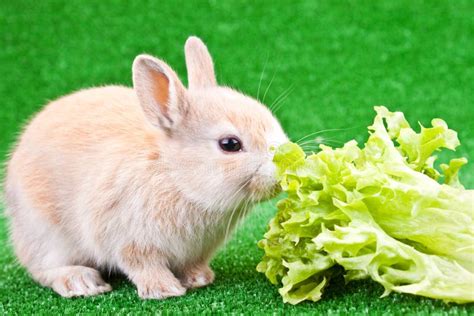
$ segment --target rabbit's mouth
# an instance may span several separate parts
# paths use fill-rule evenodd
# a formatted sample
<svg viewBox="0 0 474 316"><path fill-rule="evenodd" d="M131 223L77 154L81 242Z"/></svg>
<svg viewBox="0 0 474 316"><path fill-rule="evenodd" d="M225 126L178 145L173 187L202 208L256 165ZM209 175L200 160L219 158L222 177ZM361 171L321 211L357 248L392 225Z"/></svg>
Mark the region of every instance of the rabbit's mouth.
<svg viewBox="0 0 474 316"><path fill-rule="evenodd" d="M279 184L273 176L255 174L249 182L248 184L249 198L253 202L259 202L267 200L275 197L281 192L281 188Z"/></svg>

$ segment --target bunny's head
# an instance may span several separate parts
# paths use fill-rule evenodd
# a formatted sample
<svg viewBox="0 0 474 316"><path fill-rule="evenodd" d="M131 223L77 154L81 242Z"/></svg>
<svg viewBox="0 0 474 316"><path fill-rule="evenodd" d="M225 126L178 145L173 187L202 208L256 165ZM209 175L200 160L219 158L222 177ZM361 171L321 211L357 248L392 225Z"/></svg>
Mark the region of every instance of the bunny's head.
<svg viewBox="0 0 474 316"><path fill-rule="evenodd" d="M259 201L271 197L276 189L272 149L288 140L277 120L267 108L256 100L230 88L217 85L211 56L203 42L195 37L190 37L185 44L185 52L189 86L185 88L174 71L163 61L147 55L141 55L136 58L133 65L133 76L134 88L148 121L164 133L160 145L160 158L156 161L166 169L175 185L187 198L210 210L226 210L243 203Z"/></svg>

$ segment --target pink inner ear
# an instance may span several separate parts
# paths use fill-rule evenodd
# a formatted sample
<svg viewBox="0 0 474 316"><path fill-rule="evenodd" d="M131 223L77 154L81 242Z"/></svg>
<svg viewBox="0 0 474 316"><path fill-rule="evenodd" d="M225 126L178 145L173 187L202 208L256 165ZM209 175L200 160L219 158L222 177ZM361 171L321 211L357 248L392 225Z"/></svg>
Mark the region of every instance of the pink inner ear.
<svg viewBox="0 0 474 316"><path fill-rule="evenodd" d="M169 89L169 80L167 76L160 72L152 71L150 72L151 78L152 92L154 98L158 104L162 113L166 115L168 114Z"/></svg>

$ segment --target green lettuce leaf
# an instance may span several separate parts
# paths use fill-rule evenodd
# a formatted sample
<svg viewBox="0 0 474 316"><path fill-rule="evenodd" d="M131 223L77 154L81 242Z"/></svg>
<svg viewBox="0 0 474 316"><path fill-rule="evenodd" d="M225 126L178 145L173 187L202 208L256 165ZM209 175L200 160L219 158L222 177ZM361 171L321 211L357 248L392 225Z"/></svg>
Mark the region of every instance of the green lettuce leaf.
<svg viewBox="0 0 474 316"><path fill-rule="evenodd" d="M465 303L474 301L474 191L464 189L458 178L459 169L468 161L464 158L457 158L441 166L442 173L435 168L435 152L445 148L453 150L460 144L457 135L443 120L434 119L431 127L422 127L419 133L415 132L400 112L390 112L384 107L375 107L377 114L369 130L369 139L361 149L354 140L336 149L321 144L320 151L307 156L297 144L289 143L277 148L274 159L280 184L287 197L277 203L278 212L270 222L269 229L258 245L266 252L256 269L265 274L272 283L281 285L280 292L284 301L293 304L306 300L318 301L333 275L343 267L346 281L369 278L383 285L386 296L392 291L415 294L451 302ZM444 184L439 182L444 176Z"/></svg>

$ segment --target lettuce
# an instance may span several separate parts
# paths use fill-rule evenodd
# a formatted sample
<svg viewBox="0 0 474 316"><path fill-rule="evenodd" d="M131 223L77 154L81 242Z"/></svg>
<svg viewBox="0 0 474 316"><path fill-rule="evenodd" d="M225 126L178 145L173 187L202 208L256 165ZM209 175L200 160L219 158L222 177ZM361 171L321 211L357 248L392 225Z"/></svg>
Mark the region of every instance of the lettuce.
<svg viewBox="0 0 474 316"><path fill-rule="evenodd" d="M277 203L278 212L270 222L268 230L258 245L266 252L257 268L274 284L282 283L279 291L284 301L293 304L306 300L318 301L333 275L344 271L345 281L369 278L381 284L385 290L383 297L393 291L441 299L447 302L465 303L474 301L474 191L464 189L458 178L459 169L468 161L461 157L440 166L441 172L435 168L435 152L443 148L454 150L459 144L456 132L449 129L444 120L434 119L431 127L422 127L419 133L415 132L400 112L390 112L384 107L375 107L377 115L369 129L369 139L361 149L355 141L349 141L341 148L334 149L324 145L320 145L320 151L307 156L297 144L289 143L277 148L274 158L281 187L287 196Z"/></svg>

